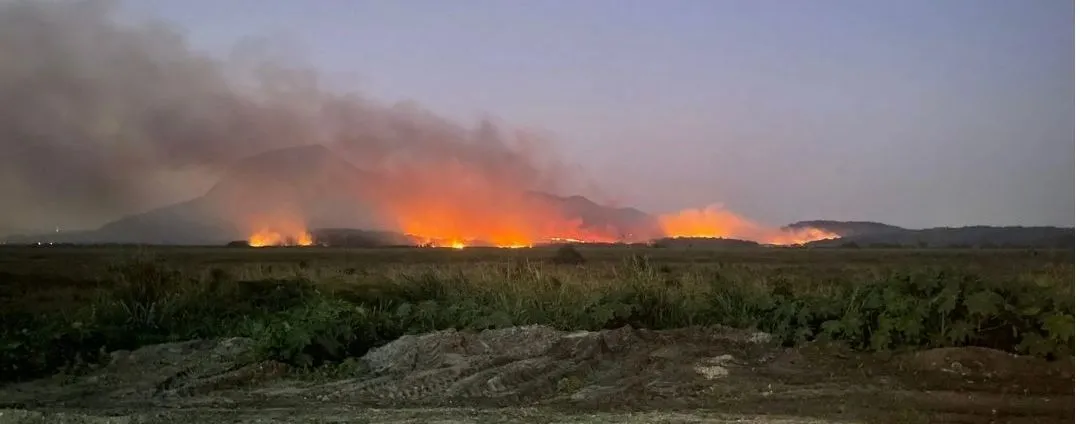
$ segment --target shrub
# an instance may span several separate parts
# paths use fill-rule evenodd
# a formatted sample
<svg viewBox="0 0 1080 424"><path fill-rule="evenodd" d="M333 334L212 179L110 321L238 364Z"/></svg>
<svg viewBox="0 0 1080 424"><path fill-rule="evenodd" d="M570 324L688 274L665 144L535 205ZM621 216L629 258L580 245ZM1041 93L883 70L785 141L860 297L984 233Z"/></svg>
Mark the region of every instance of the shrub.
<svg viewBox="0 0 1080 424"><path fill-rule="evenodd" d="M251 320L242 334L256 339L261 357L276 360L296 366L305 367L319 366L327 362L338 362L350 356L361 355L371 348L400 336L400 332L387 334L373 311L338 300L315 298L310 301L256 320Z"/></svg>
<svg viewBox="0 0 1080 424"><path fill-rule="evenodd" d="M587 261L584 257L574 246L567 244L558 248L552 258L552 262L556 264L567 265L579 265L583 264Z"/></svg>
<svg viewBox="0 0 1080 424"><path fill-rule="evenodd" d="M140 253L108 267L107 285L89 305L60 314L33 315L22 313L4 313L0 319L0 375L14 379L29 378L51 372L75 362L91 361L102 352L120 349L132 349L146 344L236 335L240 333L240 324L245 317L258 317L295 307L317 296L313 285L305 280L286 280L234 281L226 273L212 270L206 278L188 277L158 258Z"/></svg>

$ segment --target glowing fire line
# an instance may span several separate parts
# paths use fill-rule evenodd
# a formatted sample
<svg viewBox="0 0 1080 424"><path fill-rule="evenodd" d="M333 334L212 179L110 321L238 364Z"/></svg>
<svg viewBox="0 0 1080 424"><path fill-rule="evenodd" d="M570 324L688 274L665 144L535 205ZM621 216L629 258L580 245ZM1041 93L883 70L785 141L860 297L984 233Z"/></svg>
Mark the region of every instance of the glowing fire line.
<svg viewBox="0 0 1080 424"><path fill-rule="evenodd" d="M264 228L249 236L247 243L252 247L289 246L310 246L314 244L311 234L306 231L301 231L294 234L284 234Z"/></svg>
<svg viewBox="0 0 1080 424"><path fill-rule="evenodd" d="M616 233L612 228L604 231L582 227L579 220L559 219L547 222L542 216L527 217L510 214L491 220L478 220L453 214L434 214L409 222L408 226L420 231L403 232L418 246L460 250L470 247L524 248L547 244L626 243L623 237L611 237L607 233ZM657 216L661 231L660 237L673 238L719 238L747 240L770 245L800 245L813 241L841 237L837 234L817 228L767 228L737 215L718 206L710 206L702 209L694 208ZM262 225L248 237L248 244L253 247L282 246L310 246L314 244L313 237L299 220L283 220L273 219L274 225ZM477 234L482 236L467 236L463 234Z"/></svg>

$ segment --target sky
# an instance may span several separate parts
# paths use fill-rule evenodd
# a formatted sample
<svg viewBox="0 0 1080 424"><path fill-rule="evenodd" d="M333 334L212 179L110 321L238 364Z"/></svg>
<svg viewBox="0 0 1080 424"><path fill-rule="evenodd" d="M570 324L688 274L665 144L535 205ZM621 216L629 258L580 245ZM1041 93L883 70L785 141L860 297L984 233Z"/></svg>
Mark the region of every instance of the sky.
<svg viewBox="0 0 1080 424"><path fill-rule="evenodd" d="M289 42L337 86L389 102L410 101L466 125L490 115L509 126L541 130L556 138L562 157L582 166L613 200L655 213L718 203L761 222L779 225L802 219L872 220L910 227L977 225L1074 225L1073 62L1073 2L1062 0L750 1L522 0L394 1L338 0L289 1L285 0L129 0L123 9L134 16L159 18L180 26L195 47L220 55L245 37L269 36Z"/></svg>

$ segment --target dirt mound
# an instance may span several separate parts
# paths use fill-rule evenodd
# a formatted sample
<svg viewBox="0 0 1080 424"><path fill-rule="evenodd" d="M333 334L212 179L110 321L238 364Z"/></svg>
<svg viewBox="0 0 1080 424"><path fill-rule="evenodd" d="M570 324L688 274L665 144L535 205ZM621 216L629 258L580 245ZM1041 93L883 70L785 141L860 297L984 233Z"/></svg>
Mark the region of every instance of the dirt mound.
<svg viewBox="0 0 1080 424"><path fill-rule="evenodd" d="M1071 379L1073 375L1073 364L1072 360L1049 363L1035 358L1022 356L994 349L979 347L950 347L932 349L901 356L893 362L903 369L924 372L941 372L966 377L978 377L991 379L1048 376L1058 376Z"/></svg>
<svg viewBox="0 0 1080 424"><path fill-rule="evenodd" d="M529 326L470 333L450 330L418 336L407 336L370 352L362 358L364 372L352 379L317 389L320 399L425 404L449 404L461 402L502 405L541 401L546 402L568 401L593 403L624 402L644 396L669 395L705 382L724 373L723 366L734 361L731 351L744 351L769 337L716 328L683 331L697 333L701 345L675 344L678 339L686 339L689 334L637 330L627 327L610 331L566 333L542 326ZM728 362L718 361L714 357L727 358Z"/></svg>
<svg viewBox="0 0 1080 424"><path fill-rule="evenodd" d="M112 351L109 363L82 375L60 375L47 379L14 385L0 390L0 400L7 405L42 405L74 407L107 403L152 403L178 397L208 392L222 387L230 382L249 381L271 376L285 370L283 365L271 363L252 363L253 341L243 338L230 338L220 340L173 343L148 346L132 351Z"/></svg>
<svg viewBox="0 0 1080 424"><path fill-rule="evenodd" d="M738 362L734 355L770 340L768 335L718 327L658 332L628 328L596 332L563 332L539 325L478 332L442 331L428 334L405 336L342 366L344 380L315 384L297 381L282 381L245 391L251 386L288 372L285 364L252 361L253 341L243 338L163 344L112 353L110 363L82 375L69 375L14 385L0 390L0 399L8 406L49 405L79 406L109 404L231 404L237 396L201 396L210 393L247 392L246 399L289 398L299 396L371 404L451 405L465 400L474 404L496 405L564 401L596 403L675 394L728 374L727 368Z"/></svg>
<svg viewBox="0 0 1080 424"><path fill-rule="evenodd" d="M656 331L628 328L591 332L566 332L539 325L475 332L450 330L404 337L337 366L312 373L297 372L280 363L254 361L254 341L242 338L165 344L112 353L111 362L89 372L0 387L0 409L1 424L41 422L131 423L228 422L341 422L362 418L379 422L551 422L553 416L562 422L896 422L981 422L1002 417L1024 418L1008 422L1072 422L1073 398L1071 374L1051 372L1056 365L981 349L939 349L883 360L828 343L782 349L767 334L716 327ZM838 421L777 417L826 417ZM970 384L977 374L986 382ZM950 370L967 370L961 377ZM1024 374L1038 379L1015 379Z"/></svg>

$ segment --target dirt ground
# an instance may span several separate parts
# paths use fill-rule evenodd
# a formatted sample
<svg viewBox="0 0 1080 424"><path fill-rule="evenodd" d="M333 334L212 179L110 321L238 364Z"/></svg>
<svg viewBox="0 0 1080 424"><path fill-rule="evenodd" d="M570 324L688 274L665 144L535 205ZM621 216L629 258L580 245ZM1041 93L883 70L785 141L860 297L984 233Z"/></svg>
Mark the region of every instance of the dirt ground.
<svg viewBox="0 0 1080 424"><path fill-rule="evenodd" d="M796 348L779 347L768 335L719 327L656 331L625 328L607 331L566 333L539 325L478 332L445 331L403 338L332 368L300 372L280 363L252 361L253 341L240 338L165 344L112 353L109 364L79 373L0 387L0 423L228 423L361 422L414 423L617 423L652 422L781 423L894 422L1019 423L1074 422L1073 361L1051 363L982 348L952 348L893 355L858 354L839 346L818 343Z"/></svg>

